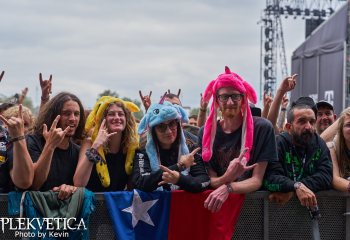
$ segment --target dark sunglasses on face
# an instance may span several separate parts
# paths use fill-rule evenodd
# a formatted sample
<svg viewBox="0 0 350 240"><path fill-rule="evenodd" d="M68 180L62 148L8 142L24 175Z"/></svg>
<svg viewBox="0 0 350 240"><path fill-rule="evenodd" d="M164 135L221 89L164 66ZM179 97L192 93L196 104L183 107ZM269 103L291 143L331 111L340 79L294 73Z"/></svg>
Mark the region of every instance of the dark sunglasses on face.
<svg viewBox="0 0 350 240"><path fill-rule="evenodd" d="M173 120L168 123L167 124L163 123L156 125L155 128L161 132L166 132L167 128L169 127L170 130L175 130L177 127L177 122L178 124L177 120Z"/></svg>
<svg viewBox="0 0 350 240"><path fill-rule="evenodd" d="M230 97L232 101L237 101L241 100L244 95L242 94L220 94L222 95L218 95L217 98L220 102L224 102L224 103L228 101L228 100Z"/></svg>

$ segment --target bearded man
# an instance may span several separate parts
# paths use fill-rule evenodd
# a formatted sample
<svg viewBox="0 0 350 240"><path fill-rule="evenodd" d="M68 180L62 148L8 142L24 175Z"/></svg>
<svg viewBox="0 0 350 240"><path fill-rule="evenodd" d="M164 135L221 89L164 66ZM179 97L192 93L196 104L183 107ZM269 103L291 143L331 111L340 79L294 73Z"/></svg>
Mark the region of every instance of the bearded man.
<svg viewBox="0 0 350 240"><path fill-rule="evenodd" d="M285 127L287 131L276 136L278 154L279 162L270 162L265 177L264 186L271 192L283 192L270 195L270 200L283 204L289 200L294 192L300 201L301 205L312 208L317 206L317 201L315 193L322 190L326 190L331 188L332 178L332 166L330 154L325 142L317 135L315 130L316 118L315 113L310 105L300 104L295 104L289 111L287 115L287 122Z"/></svg>

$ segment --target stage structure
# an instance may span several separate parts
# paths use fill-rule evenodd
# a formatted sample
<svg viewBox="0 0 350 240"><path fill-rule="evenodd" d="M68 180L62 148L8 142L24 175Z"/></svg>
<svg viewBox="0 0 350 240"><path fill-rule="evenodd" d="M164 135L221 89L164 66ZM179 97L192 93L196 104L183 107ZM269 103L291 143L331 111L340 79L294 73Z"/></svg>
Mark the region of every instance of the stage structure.
<svg viewBox="0 0 350 240"><path fill-rule="evenodd" d="M292 60L292 72L299 74L297 87L291 94L292 101L301 96L311 96L316 102L320 100L325 100L334 105L336 114L339 114L345 107L349 106L350 87L350 56L349 41L350 31L349 6L350 2L345 2L339 10L334 13L328 20L323 23L316 29L312 33L293 53Z"/></svg>
<svg viewBox="0 0 350 240"><path fill-rule="evenodd" d="M261 24L261 42L260 65L260 91L261 93L265 92L275 94L277 82L277 69L280 68L282 78L289 75L287 64L286 57L283 33L282 18L289 19L294 19L301 18L305 20L305 36L308 37L318 26L332 15L345 1L337 0L266 0L266 7L263 11L263 16L260 22Z"/></svg>

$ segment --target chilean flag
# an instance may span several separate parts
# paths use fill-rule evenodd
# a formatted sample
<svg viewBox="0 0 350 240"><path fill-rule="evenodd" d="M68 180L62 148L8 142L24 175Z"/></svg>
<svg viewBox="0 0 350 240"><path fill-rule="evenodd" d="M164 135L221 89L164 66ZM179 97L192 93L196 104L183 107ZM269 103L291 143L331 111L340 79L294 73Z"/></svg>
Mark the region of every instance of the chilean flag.
<svg viewBox="0 0 350 240"><path fill-rule="evenodd" d="M218 213L212 213L204 207L204 201L212 191L210 190L200 193L190 193L183 191L156 191L148 193L137 190L132 191L105 192L104 195L117 239L162 239L169 239L173 240L182 239L213 239L217 240L224 239L231 239L237 222L244 199L244 194L230 194Z"/></svg>

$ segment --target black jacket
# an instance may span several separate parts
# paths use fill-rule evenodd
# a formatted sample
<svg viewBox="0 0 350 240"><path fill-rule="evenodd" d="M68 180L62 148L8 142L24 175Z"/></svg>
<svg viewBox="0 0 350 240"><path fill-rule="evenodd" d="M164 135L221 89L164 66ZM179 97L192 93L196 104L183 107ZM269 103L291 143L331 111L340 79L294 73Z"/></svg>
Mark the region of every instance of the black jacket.
<svg viewBox="0 0 350 240"><path fill-rule="evenodd" d="M162 181L162 175L163 171L160 169L156 171L151 170L150 162L146 151L142 150L138 150L135 154L133 169L132 179L133 187L146 192L153 191L159 187L158 183ZM196 165L190 167L189 175L184 175L180 172L180 178L176 185L180 187L180 189L190 192L199 192L204 191L208 187L210 183L210 179L207 173L203 162L199 154L195 154L195 159ZM162 161L162 164L172 170L180 171L175 160L171 163ZM170 190L168 183L162 187L168 190ZM161 158L162 160L162 153Z"/></svg>
<svg viewBox="0 0 350 240"><path fill-rule="evenodd" d="M309 144L305 146L304 150L295 146L292 142L292 137L287 133L282 133L276 136L276 139L279 161L270 162L265 175L264 186L268 191L285 192L289 192L294 191L294 182L301 182L313 192L317 192L323 190L327 190L331 188L332 178L332 164L330 154L325 142L316 134L314 134Z"/></svg>

